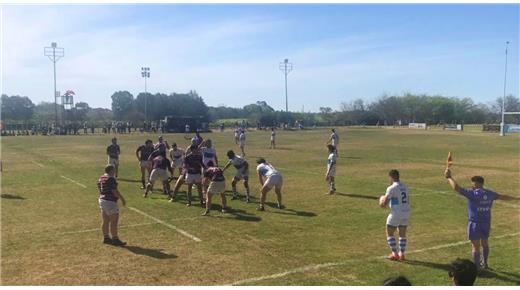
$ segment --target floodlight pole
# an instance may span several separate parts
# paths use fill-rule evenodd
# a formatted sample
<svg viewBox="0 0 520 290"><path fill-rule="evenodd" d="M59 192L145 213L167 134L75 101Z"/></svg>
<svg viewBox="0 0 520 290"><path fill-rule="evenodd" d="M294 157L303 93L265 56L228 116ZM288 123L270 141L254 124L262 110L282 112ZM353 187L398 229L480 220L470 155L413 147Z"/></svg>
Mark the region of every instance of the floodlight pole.
<svg viewBox="0 0 520 290"><path fill-rule="evenodd" d="M145 123L147 120L147 78L151 77L150 76L150 68L148 67L142 67L141 70L142 77L144 78L145 86Z"/></svg>
<svg viewBox="0 0 520 290"><path fill-rule="evenodd" d="M284 73L285 79L285 89L286 107L286 112L288 112L288 95L287 82L287 78L288 74L292 71L293 67L293 63L289 63L288 59L285 59L284 62L280 63L279 65L279 69Z"/></svg>
<svg viewBox="0 0 520 290"><path fill-rule="evenodd" d="M507 63L508 47L509 41L506 41L505 58L505 63L504 82L503 92L502 105L501 115L500 132L500 136L505 136L505 105L506 91L507 71Z"/></svg>
<svg viewBox="0 0 520 290"><path fill-rule="evenodd" d="M58 95L57 97L56 78L56 63L60 58L64 57L64 49L62 48L57 47L57 43L53 42L52 44L51 42L51 47L45 47L44 50L44 55L48 57L53 63L54 88L55 109L55 126L59 125L58 124L58 106L57 101Z"/></svg>

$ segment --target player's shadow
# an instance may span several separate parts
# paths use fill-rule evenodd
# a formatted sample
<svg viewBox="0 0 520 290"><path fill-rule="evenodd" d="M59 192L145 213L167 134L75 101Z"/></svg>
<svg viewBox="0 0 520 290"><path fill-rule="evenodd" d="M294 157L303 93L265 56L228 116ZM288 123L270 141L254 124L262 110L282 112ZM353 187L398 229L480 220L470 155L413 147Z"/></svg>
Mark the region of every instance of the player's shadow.
<svg viewBox="0 0 520 290"><path fill-rule="evenodd" d="M318 215L312 212L302 211L286 208L283 209L281 209L278 211L272 212L277 214L292 215L306 217L314 217ZM277 208L277 204L272 202L266 202L265 204L273 208Z"/></svg>
<svg viewBox="0 0 520 290"><path fill-rule="evenodd" d="M23 197L18 195L5 194L1 194L1 198L6 199L24 200L27 199Z"/></svg>
<svg viewBox="0 0 520 290"><path fill-rule="evenodd" d="M406 259L403 263L409 264L412 265L420 266L437 269L443 270L447 272L450 270L451 270L451 268L449 264L445 264L437 263L426 261L414 260Z"/></svg>
<svg viewBox="0 0 520 290"><path fill-rule="evenodd" d="M173 254L170 254L164 253L162 249L153 249L145 248L137 246L124 246L123 248L128 250L133 253L138 255L142 255L157 259L170 259L177 258L177 256Z"/></svg>
<svg viewBox="0 0 520 290"><path fill-rule="evenodd" d="M379 197L368 195L363 195L359 194L347 193L335 192L336 195L350 197L355 198L368 199L377 200L378 198Z"/></svg>
<svg viewBox="0 0 520 290"><path fill-rule="evenodd" d="M231 208L229 209L228 209L227 213L232 216L233 219L236 219L242 221L254 222L258 222L261 221L261 218L252 214L249 213L244 210L240 209Z"/></svg>

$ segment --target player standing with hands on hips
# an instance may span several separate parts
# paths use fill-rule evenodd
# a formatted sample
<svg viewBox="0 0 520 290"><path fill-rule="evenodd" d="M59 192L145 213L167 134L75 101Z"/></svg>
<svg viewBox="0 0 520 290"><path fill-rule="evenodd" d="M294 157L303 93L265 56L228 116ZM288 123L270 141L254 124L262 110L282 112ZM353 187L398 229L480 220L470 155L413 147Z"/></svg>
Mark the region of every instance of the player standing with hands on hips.
<svg viewBox="0 0 520 290"><path fill-rule="evenodd" d="M478 269L479 265L486 270L488 268L489 246L488 239L490 234L491 218L491 208L494 200L520 200L520 198L507 195L500 194L484 188L484 178L481 176L475 176L471 177L472 189L466 189L459 186L452 176L451 170L447 167L444 174L448 182L450 187L468 200L468 220L467 235L472 244L472 252L473 260ZM481 262L480 249L481 245L483 250L483 259Z"/></svg>
<svg viewBox="0 0 520 290"><path fill-rule="evenodd" d="M392 252L387 258L394 261L398 260L405 261L405 251L407 242L406 233L409 217L409 193L406 185L400 182L400 174L398 170L393 169L389 171L388 175L391 185L386 189L386 194L380 197L379 203L380 207L384 208L389 204L391 211L387 218L386 225L387 242ZM399 254L394 234L396 229L398 229L399 239Z"/></svg>

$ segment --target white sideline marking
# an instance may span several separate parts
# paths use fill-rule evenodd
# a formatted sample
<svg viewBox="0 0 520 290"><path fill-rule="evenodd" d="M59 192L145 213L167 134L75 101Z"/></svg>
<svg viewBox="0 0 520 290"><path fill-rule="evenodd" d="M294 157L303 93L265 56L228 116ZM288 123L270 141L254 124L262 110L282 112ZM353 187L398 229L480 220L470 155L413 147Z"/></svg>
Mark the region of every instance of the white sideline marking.
<svg viewBox="0 0 520 290"><path fill-rule="evenodd" d="M62 232L62 234L69 234L82 233L89 232L100 231L100 230L99 226L98 228L92 229L83 230L75 231ZM148 223L142 223L127 225L122 225L118 227L120 228L134 227L146 225L158 224L155 222L150 222Z"/></svg>
<svg viewBox="0 0 520 290"><path fill-rule="evenodd" d="M87 188L87 186L85 186L85 185L78 182L72 179L65 176L61 175L61 177L73 183L74 183L79 186L85 188Z"/></svg>
<svg viewBox="0 0 520 290"><path fill-rule="evenodd" d="M42 164L34 161L33 161L31 161L32 163L42 168L46 167Z"/></svg>
<svg viewBox="0 0 520 290"><path fill-rule="evenodd" d="M275 274L245 279L233 282L231 286L261 281L266 280L274 279L286 276L297 273L302 273L311 271L323 268L328 268L347 264L354 261L365 260L376 260L386 258L386 256L376 256L363 259L355 259L345 260L341 262L335 262L320 264L306 266ZM470 243L467 240L435 246L406 252L411 253L418 253L432 250L436 250L441 249L458 246ZM516 232L518 233L506 234L499 236L493 237L493 239L498 239L511 237L520 235L520 232Z"/></svg>
<svg viewBox="0 0 520 290"><path fill-rule="evenodd" d="M165 222L152 216L133 207L128 207L129 209L134 211L159 223L180 233L180 234L185 236L197 242L201 242L201 239L197 238L197 237L190 234L183 230L178 228L175 226Z"/></svg>

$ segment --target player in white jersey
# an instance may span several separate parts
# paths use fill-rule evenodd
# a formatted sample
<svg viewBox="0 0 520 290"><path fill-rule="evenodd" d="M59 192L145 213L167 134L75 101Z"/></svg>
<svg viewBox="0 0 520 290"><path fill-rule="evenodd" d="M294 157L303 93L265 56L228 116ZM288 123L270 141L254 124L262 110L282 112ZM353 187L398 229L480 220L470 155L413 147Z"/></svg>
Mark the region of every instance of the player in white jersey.
<svg viewBox="0 0 520 290"><path fill-rule="evenodd" d="M337 155L337 151L339 142L339 136L334 128L330 130L332 131L332 132L328 141L327 142L328 145L329 143L334 147L336 151L336 155Z"/></svg>
<svg viewBox="0 0 520 290"><path fill-rule="evenodd" d="M391 185L387 188L385 196L380 196L379 205L383 208L389 205L391 211L387 218L386 226L387 242L392 252L387 259L394 260L400 260L404 262L405 258L404 254L407 242L406 233L409 217L409 192L406 186L400 182L400 176L399 171L392 169L388 174ZM396 241L394 234L396 229L398 229L399 237L399 255L398 253Z"/></svg>
<svg viewBox="0 0 520 290"><path fill-rule="evenodd" d="M237 199L238 195L236 188L236 184L242 179L244 179L244 186L246 190L246 202L250 202L250 191L248 183L249 173L249 165L247 161L242 157L237 155L231 149L226 153L229 159L228 163L224 166L223 171L232 165L236 168L236 172L233 178L232 183L232 189L233 193L232 200Z"/></svg>
<svg viewBox="0 0 520 290"><path fill-rule="evenodd" d="M276 133L274 127L272 127L271 130L270 145L270 149L275 149L275 141Z"/></svg>
<svg viewBox="0 0 520 290"><path fill-rule="evenodd" d="M259 204L257 210L264 211L264 206L266 198L267 193L274 187L277 198L277 207L282 210L284 207L282 204L282 194L283 178L281 174L270 164L263 158L258 158L256 162L258 163L257 170L259 181L262 186L260 203Z"/></svg>
<svg viewBox="0 0 520 290"><path fill-rule="evenodd" d="M242 156L246 157L244 156L246 155L244 150L245 146L246 140L245 130L242 129L240 132L239 139L239 146L241 150Z"/></svg>
<svg viewBox="0 0 520 290"><path fill-rule="evenodd" d="M183 149L179 148L178 147L176 143L172 143L172 147L169 151L170 159L171 157L171 164L172 170L171 174L173 178L174 172L177 167L179 172L179 177L181 177L182 173L182 168L184 160L185 155L185 151Z"/></svg>
<svg viewBox="0 0 520 290"><path fill-rule="evenodd" d="M335 184L336 166L337 158L335 150L335 147L329 144L327 146L329 154L327 164L326 181L328 182L329 186L329 190L328 194L334 194L336 190Z"/></svg>
<svg viewBox="0 0 520 290"><path fill-rule="evenodd" d="M207 167L208 167L208 163L209 161L213 161L214 166L218 167L218 160L216 151L214 147L212 147L212 142L209 138L200 144L199 147L201 150L202 155L203 159L203 164Z"/></svg>
<svg viewBox="0 0 520 290"><path fill-rule="evenodd" d="M238 144L240 132L239 131L238 125L235 125L234 132L234 136L235 144Z"/></svg>

